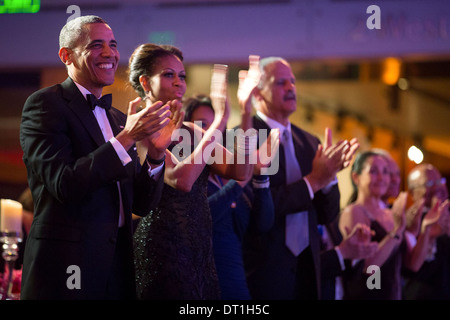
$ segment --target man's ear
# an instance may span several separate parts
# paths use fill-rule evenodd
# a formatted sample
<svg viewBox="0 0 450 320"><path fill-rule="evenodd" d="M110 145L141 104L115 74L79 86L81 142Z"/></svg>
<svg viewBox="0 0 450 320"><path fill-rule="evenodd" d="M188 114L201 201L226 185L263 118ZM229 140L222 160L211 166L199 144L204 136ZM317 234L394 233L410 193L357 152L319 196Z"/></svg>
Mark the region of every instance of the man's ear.
<svg viewBox="0 0 450 320"><path fill-rule="evenodd" d="M72 50L68 48L63 48L65 47L61 48L60 47L59 53L58 53L61 60L66 66L70 65L73 61L72 60Z"/></svg>

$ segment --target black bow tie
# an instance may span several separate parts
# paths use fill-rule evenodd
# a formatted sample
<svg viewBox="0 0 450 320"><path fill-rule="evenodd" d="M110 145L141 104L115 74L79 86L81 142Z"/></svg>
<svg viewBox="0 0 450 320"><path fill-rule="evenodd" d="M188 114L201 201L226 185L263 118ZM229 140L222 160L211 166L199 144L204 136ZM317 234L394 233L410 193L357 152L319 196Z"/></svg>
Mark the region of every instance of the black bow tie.
<svg viewBox="0 0 450 320"><path fill-rule="evenodd" d="M98 106L104 108L105 110L109 110L111 108L112 98L112 94L107 94L98 99L92 94L88 94L87 97L87 101L88 101L90 105L92 110L94 110L96 106Z"/></svg>

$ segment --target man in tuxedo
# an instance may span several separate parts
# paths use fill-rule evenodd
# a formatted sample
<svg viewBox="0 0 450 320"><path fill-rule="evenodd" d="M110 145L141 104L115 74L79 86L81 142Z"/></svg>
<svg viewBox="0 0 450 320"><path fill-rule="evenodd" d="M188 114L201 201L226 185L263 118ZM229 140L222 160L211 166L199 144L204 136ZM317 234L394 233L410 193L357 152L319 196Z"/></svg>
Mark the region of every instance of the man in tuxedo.
<svg viewBox="0 0 450 320"><path fill-rule="evenodd" d="M363 272L364 263L364 259L375 253L378 248L378 243L371 240L371 230L367 225L361 224L356 224L353 229L349 232L347 237L343 238L338 227L338 218L331 223L325 226L319 225L319 232L321 235L321 251L320 255L321 269L321 300L341 300L345 298L348 291L346 285L347 280L352 278Z"/></svg>
<svg viewBox="0 0 450 320"><path fill-rule="evenodd" d="M151 140L152 134L164 127L170 121L168 107L160 104L147 107L140 112L136 113L140 98L130 102L127 116L117 109L111 107L107 100L110 96L100 99L104 87L112 84L119 61L119 54L113 32L104 20L96 16L83 16L69 22L61 29L59 57L68 70L68 77L64 82L35 92L26 101L23 110L20 131L20 142L24 153L23 157L35 206L33 223L27 240L24 258L21 299L131 299L135 297L134 276L132 253L131 214L146 215L159 201L163 184L164 165L163 161L164 151L152 147ZM143 139L149 140L150 146L147 159L141 166L134 143Z"/></svg>
<svg viewBox="0 0 450 320"><path fill-rule="evenodd" d="M249 237L244 250L249 288L254 299L320 299L320 237L317 224L327 224L334 220L340 211L340 195L335 174L348 165L358 146L356 139L332 145L331 131L327 129L325 145L321 145L319 139L313 135L292 124L289 120L290 115L297 109L295 77L289 64L286 60L276 57L271 57L260 60L260 82L253 91L253 103L257 113L253 119L254 129L268 131L278 128L282 138L279 153L279 170L269 178L275 210L274 226L266 234Z"/></svg>
<svg viewBox="0 0 450 320"><path fill-rule="evenodd" d="M440 220L438 225L434 226L431 230L432 233L427 257L420 269L416 273L405 269L404 274L405 284L403 290L403 298L407 300L446 300L450 299L450 221L450 214L448 211ZM448 200L448 188L446 184L446 180L434 165L427 163L419 165L412 169L408 175L408 190L413 200L417 202L423 199L423 212L419 212L417 217L418 227L411 229L420 230L420 221L431 208L435 205L437 201L442 202ZM414 245L417 239L409 239Z"/></svg>

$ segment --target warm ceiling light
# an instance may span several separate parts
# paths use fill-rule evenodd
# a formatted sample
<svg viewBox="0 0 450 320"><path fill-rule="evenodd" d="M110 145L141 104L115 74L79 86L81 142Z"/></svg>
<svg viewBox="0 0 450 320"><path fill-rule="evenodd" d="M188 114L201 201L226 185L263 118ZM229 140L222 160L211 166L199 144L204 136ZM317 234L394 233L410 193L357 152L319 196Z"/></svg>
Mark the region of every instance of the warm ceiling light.
<svg viewBox="0 0 450 320"><path fill-rule="evenodd" d="M382 82L388 85L396 85L400 77L401 63L399 59L391 57L384 59L382 66Z"/></svg>

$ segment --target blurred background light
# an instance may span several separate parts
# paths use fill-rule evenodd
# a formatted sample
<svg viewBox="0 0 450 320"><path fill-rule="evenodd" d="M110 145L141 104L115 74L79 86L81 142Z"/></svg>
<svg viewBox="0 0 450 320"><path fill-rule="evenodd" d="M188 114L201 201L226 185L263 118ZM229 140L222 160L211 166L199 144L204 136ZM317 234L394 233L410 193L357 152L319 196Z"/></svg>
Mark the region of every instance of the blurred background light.
<svg viewBox="0 0 450 320"><path fill-rule="evenodd" d="M419 164L423 161L424 157L423 153L420 149L413 145L408 150L408 157L409 159L417 164Z"/></svg>
<svg viewBox="0 0 450 320"><path fill-rule="evenodd" d="M398 58L388 57L383 61L383 65L382 80L385 84L390 85L395 85L399 81L401 70L401 62Z"/></svg>

